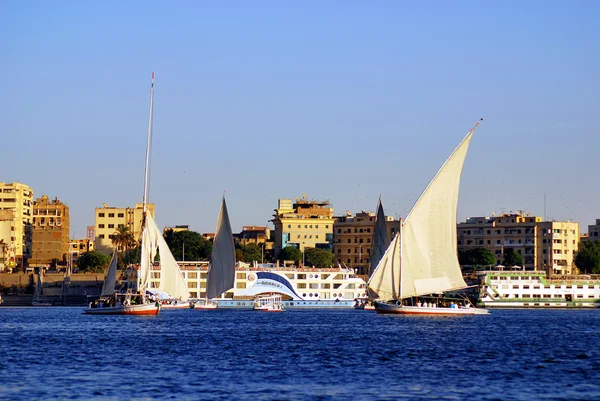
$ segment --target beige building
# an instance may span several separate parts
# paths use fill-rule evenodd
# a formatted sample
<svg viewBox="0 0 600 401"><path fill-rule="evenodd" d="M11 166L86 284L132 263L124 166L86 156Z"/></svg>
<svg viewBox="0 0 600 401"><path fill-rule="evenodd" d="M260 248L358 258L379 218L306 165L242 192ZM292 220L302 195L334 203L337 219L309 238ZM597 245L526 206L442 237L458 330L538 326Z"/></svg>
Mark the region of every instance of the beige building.
<svg viewBox="0 0 600 401"><path fill-rule="evenodd" d="M5 241L9 248L9 264L16 266L25 266L31 256L32 236L32 226L33 190L27 185L15 182L11 183L6 183L0 182L0 210L12 211L12 219L10 241Z"/></svg>
<svg viewBox="0 0 600 401"><path fill-rule="evenodd" d="M127 226L133 234L136 240L141 239L141 229L143 210L143 204L137 202L134 208L122 208L110 207L105 203L102 208L95 208L95 242L94 247L97 251L105 253L112 253L114 249L112 242L112 237L118 227L121 225ZM154 204L150 203L146 205L151 216L154 217Z"/></svg>
<svg viewBox="0 0 600 401"><path fill-rule="evenodd" d="M457 223L458 251L484 247L490 249L496 257L496 264L501 264L508 249L522 255L525 269L546 271L552 274L572 274L574 266L574 253L578 250L579 238L579 224L575 222L568 222L542 221L542 217L521 213L514 214L503 214L499 216L487 217L472 217L461 223Z"/></svg>
<svg viewBox="0 0 600 401"><path fill-rule="evenodd" d="M70 226L69 207L56 198L51 201L45 194L42 197L35 200L33 206L32 254L32 257L29 262L30 265L47 265L51 264L53 260L57 260L60 265L66 263L69 250L69 240Z"/></svg>
<svg viewBox="0 0 600 401"><path fill-rule="evenodd" d="M371 212L362 212L358 213L354 216L348 211L345 216L335 217L334 228L334 242L333 249L335 256L335 260L342 265L355 269L360 274L367 274L369 266L375 225L376 221L376 214ZM386 216L386 224L390 241L400 229L400 220L396 220L391 216Z"/></svg>
<svg viewBox="0 0 600 401"><path fill-rule="evenodd" d="M276 259L281 249L288 246L292 246L296 247L302 251L306 248L321 248L332 250L333 242L333 226L334 220L333 213L333 209L328 201L323 201L307 200L306 194L300 199L297 198L295 202L290 199L279 199L278 206L271 221L274 225L274 255Z"/></svg>

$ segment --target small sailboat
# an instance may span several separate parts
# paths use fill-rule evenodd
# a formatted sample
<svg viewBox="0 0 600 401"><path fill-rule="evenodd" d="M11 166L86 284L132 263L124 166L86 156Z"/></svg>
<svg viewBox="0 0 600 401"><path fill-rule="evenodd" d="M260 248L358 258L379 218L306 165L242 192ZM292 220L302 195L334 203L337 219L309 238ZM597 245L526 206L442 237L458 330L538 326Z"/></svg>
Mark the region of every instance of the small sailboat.
<svg viewBox="0 0 600 401"><path fill-rule="evenodd" d="M206 287L205 298L194 303L190 303L190 308L202 310L205 309L217 309L217 304L213 299L225 292L233 288L235 283L235 247L228 213L225 198L223 197L212 248L207 278Z"/></svg>
<svg viewBox="0 0 600 401"><path fill-rule="evenodd" d="M44 267L40 265L39 269L37 282L34 290L34 294L32 300L32 306L52 306L52 303L46 298L44 288Z"/></svg>
<svg viewBox="0 0 600 401"><path fill-rule="evenodd" d="M457 315L483 313L488 311L475 309L466 299L449 299L444 297L443 293L468 287L462 276L457 254L457 242L456 219L460 179L464 162L472 136L480 122L478 122L468 133L434 177L402 223L399 231L390 244L368 281L367 286L379 296L380 300L375 302L375 309L379 313L442 315Z"/></svg>
<svg viewBox="0 0 600 401"><path fill-rule="evenodd" d="M157 235L157 227L147 209L150 152L152 135L154 86L154 73L152 73L152 79L150 99L150 108L146 149L146 154L143 201L141 255L141 262L137 277L137 292L118 293L114 291L117 278L117 256L118 250L115 250L103 284L100 299L91 303L83 312L87 314L136 315L156 315L160 312L161 304L152 300L147 296L146 292L159 241L162 236L159 231ZM169 258L165 253L164 257Z"/></svg>

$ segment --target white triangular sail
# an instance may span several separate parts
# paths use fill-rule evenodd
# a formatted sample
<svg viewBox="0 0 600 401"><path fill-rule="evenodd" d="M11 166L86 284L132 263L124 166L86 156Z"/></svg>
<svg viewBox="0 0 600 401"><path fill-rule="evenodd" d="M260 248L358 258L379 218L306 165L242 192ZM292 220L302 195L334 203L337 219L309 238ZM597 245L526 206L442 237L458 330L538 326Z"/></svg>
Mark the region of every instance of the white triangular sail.
<svg viewBox="0 0 600 401"><path fill-rule="evenodd" d="M386 300L399 298L400 270L400 236L396 235L384 254L368 282L368 288L375 292L379 298Z"/></svg>
<svg viewBox="0 0 600 401"><path fill-rule="evenodd" d="M115 287L117 276L117 259L118 261L117 253L116 249L114 252L102 286L101 296L112 296L115 291Z"/></svg>
<svg viewBox="0 0 600 401"><path fill-rule="evenodd" d="M214 298L234 287L235 279L235 247L227 209L225 199L223 198L218 220L217 227L213 244L207 280L206 297L208 299Z"/></svg>
<svg viewBox="0 0 600 401"><path fill-rule="evenodd" d="M156 230L152 229L153 221L150 213L146 212L144 228L142 233L141 252L141 258L140 269L138 273L138 290L144 291L148 286L150 275L155 258L157 254L158 243L158 239L160 235Z"/></svg>
<svg viewBox="0 0 600 401"><path fill-rule="evenodd" d="M152 218L149 215L146 223L148 227L154 234L151 238L156 238L160 257L160 283L157 289L168 294L173 298L179 298L184 302L189 299L189 292L187 284L173 255L158 227Z"/></svg>
<svg viewBox="0 0 600 401"><path fill-rule="evenodd" d="M461 173L471 139L477 124L466 136L438 172L415 204L402 225L400 235L396 237L385 254L393 252L393 256L383 257L369 281L368 286L378 293L382 299L397 299L427 294L438 293L466 287L457 257L456 217ZM399 280L399 294L394 294L397 283L388 283L387 280ZM400 261L400 278L396 274L396 261ZM400 246L396 245L400 240Z"/></svg>

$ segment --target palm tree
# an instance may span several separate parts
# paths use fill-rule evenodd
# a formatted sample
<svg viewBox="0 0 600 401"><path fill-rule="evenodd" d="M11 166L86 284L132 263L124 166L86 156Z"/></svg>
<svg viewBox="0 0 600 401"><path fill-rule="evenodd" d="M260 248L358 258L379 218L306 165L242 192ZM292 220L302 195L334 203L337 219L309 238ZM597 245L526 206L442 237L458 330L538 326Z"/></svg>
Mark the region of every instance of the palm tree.
<svg viewBox="0 0 600 401"><path fill-rule="evenodd" d="M118 253L120 250L120 260L126 251L131 247L135 246L136 242L133 234L130 230L129 227L121 224L117 228L113 234L111 239L112 245L116 248Z"/></svg>

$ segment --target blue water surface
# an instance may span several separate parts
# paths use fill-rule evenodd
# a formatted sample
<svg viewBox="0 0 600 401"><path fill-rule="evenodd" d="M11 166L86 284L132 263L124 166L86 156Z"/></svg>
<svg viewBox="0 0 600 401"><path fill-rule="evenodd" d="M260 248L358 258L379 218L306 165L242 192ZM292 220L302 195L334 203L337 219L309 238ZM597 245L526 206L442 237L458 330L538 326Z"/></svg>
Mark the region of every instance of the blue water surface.
<svg viewBox="0 0 600 401"><path fill-rule="evenodd" d="M81 308L6 308L0 308L0 400L397 400L600 400L600 310L492 310L490 315L437 317L377 315L374 311L348 310L289 310L284 313L268 313L245 310L165 310L153 317L83 315Z"/></svg>

